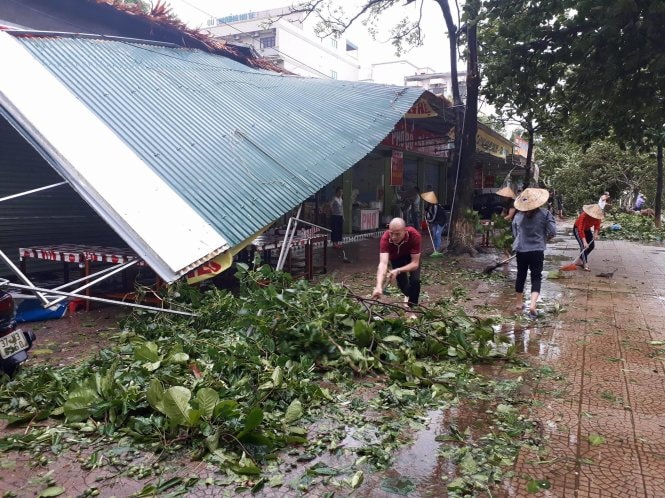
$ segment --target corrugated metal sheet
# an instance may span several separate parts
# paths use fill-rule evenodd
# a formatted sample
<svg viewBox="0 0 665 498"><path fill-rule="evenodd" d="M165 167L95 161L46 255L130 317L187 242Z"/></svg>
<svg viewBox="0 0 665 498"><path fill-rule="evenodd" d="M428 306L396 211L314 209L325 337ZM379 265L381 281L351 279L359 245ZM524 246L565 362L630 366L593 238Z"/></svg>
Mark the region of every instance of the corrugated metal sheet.
<svg viewBox="0 0 665 498"><path fill-rule="evenodd" d="M354 82L307 79L254 70L228 59L193 50L107 39L30 36L17 39L72 92L82 101L211 226L232 245L237 244L302 201L345 171L375 147L389 132L395 123L422 94L422 90ZM62 126L67 126L67 116L62 116ZM127 199L128 205L141 199ZM184 234L173 234L175 241Z"/></svg>

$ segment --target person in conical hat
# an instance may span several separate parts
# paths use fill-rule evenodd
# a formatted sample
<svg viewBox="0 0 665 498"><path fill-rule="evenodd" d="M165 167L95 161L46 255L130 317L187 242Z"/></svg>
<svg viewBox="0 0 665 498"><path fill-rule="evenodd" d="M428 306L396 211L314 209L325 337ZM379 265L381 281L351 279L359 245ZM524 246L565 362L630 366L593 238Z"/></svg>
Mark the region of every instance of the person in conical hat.
<svg viewBox="0 0 665 498"><path fill-rule="evenodd" d="M442 249L441 237L442 235L444 226L447 220L445 210L438 202L436 194L432 191L430 191L420 194L425 204L424 205L425 219L431 232L433 248L436 253L440 253Z"/></svg>
<svg viewBox="0 0 665 498"><path fill-rule="evenodd" d="M503 209L501 214L504 219L511 222L517 212L514 206L514 202L516 195L511 187L506 186L498 190L496 194L506 199Z"/></svg>
<svg viewBox="0 0 665 498"><path fill-rule="evenodd" d="M517 276L515 284L516 300L516 306L520 311L523 307L524 289L527 275L530 271L531 279L531 297L528 313L531 318L537 317L536 305L540 294L545 250L547 241L556 235L556 222L551 212L541 207L547 202L549 195L548 190L536 188L526 188L515 200L515 207L517 211L512 223L512 230L515 238L512 248L516 252L517 270Z"/></svg>
<svg viewBox="0 0 665 498"><path fill-rule="evenodd" d="M583 211L576 220L573 229L573 233L580 247L580 254L573 263L587 271L591 271L588 264L588 257L595 247L595 241L599 239L601 222L605 215L603 209L597 204L589 204L582 207Z"/></svg>

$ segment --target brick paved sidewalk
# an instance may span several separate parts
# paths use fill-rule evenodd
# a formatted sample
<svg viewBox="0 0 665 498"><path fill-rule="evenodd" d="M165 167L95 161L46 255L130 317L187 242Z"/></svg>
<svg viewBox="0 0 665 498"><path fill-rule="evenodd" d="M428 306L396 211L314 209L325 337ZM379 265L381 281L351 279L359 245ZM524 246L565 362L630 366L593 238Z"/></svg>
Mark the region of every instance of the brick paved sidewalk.
<svg viewBox="0 0 665 498"><path fill-rule="evenodd" d="M526 491L529 480L542 481L544 488L538 496L605 497L665 497L665 331L665 247L644 245L623 241L605 241L601 239L589 259L591 273L580 270L563 274L564 278L547 282L543 289L543 297L555 295L566 310L554 322L554 327L542 327L538 341L542 375L534 390L534 406L532 414L538 420L547 439L549 454L539 462L534 454L522 452L516 467L517 477L507 484L506 496L534 496ZM549 250L550 257L567 256L571 262L579 251L575 241L568 236ZM610 279L597 274L614 272Z"/></svg>

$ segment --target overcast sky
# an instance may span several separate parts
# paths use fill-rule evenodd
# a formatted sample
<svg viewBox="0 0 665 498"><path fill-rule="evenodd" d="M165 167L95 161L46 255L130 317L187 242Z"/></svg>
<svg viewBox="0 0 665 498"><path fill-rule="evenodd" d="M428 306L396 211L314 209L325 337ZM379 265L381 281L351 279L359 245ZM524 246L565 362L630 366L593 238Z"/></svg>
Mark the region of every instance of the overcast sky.
<svg viewBox="0 0 665 498"><path fill-rule="evenodd" d="M394 49L388 41L390 28L407 13L416 19L422 7L423 20L421 24L424 34L424 46L413 49L400 57L420 67L428 66L437 71L449 71L445 23L440 8L433 0L417 0L408 6L398 6L383 15L380 20L381 34L377 37L378 41L374 42L359 22L351 28L347 36L352 41L359 46L359 57L362 65L398 60ZM239 14L290 6L293 0L167 0L176 15L192 28L205 28L207 19L211 16L217 18L232 14ZM346 11L351 13L351 7L356 0L337 0L338 4L344 6Z"/></svg>

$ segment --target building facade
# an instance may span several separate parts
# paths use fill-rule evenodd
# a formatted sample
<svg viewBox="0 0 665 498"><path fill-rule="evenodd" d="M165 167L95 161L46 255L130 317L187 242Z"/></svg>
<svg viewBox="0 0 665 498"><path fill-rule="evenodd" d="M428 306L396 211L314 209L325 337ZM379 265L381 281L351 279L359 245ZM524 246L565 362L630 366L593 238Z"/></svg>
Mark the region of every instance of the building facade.
<svg viewBox="0 0 665 498"><path fill-rule="evenodd" d="M208 21L208 30L214 37L222 39L231 44L251 47L262 57L268 58L281 67L288 71L302 76L357 81L360 76L360 63L358 59L358 47L349 40L343 37L338 38L330 37L320 38L316 33L316 21L302 13L292 13L289 8L285 8L229 15Z"/></svg>
<svg viewBox="0 0 665 498"><path fill-rule="evenodd" d="M452 97L452 80L450 72L433 72L428 68L423 68L414 74L408 75L404 77L404 86L416 86L434 93L435 95L451 99ZM466 100L466 71L458 71L458 80L460 96L464 103Z"/></svg>

